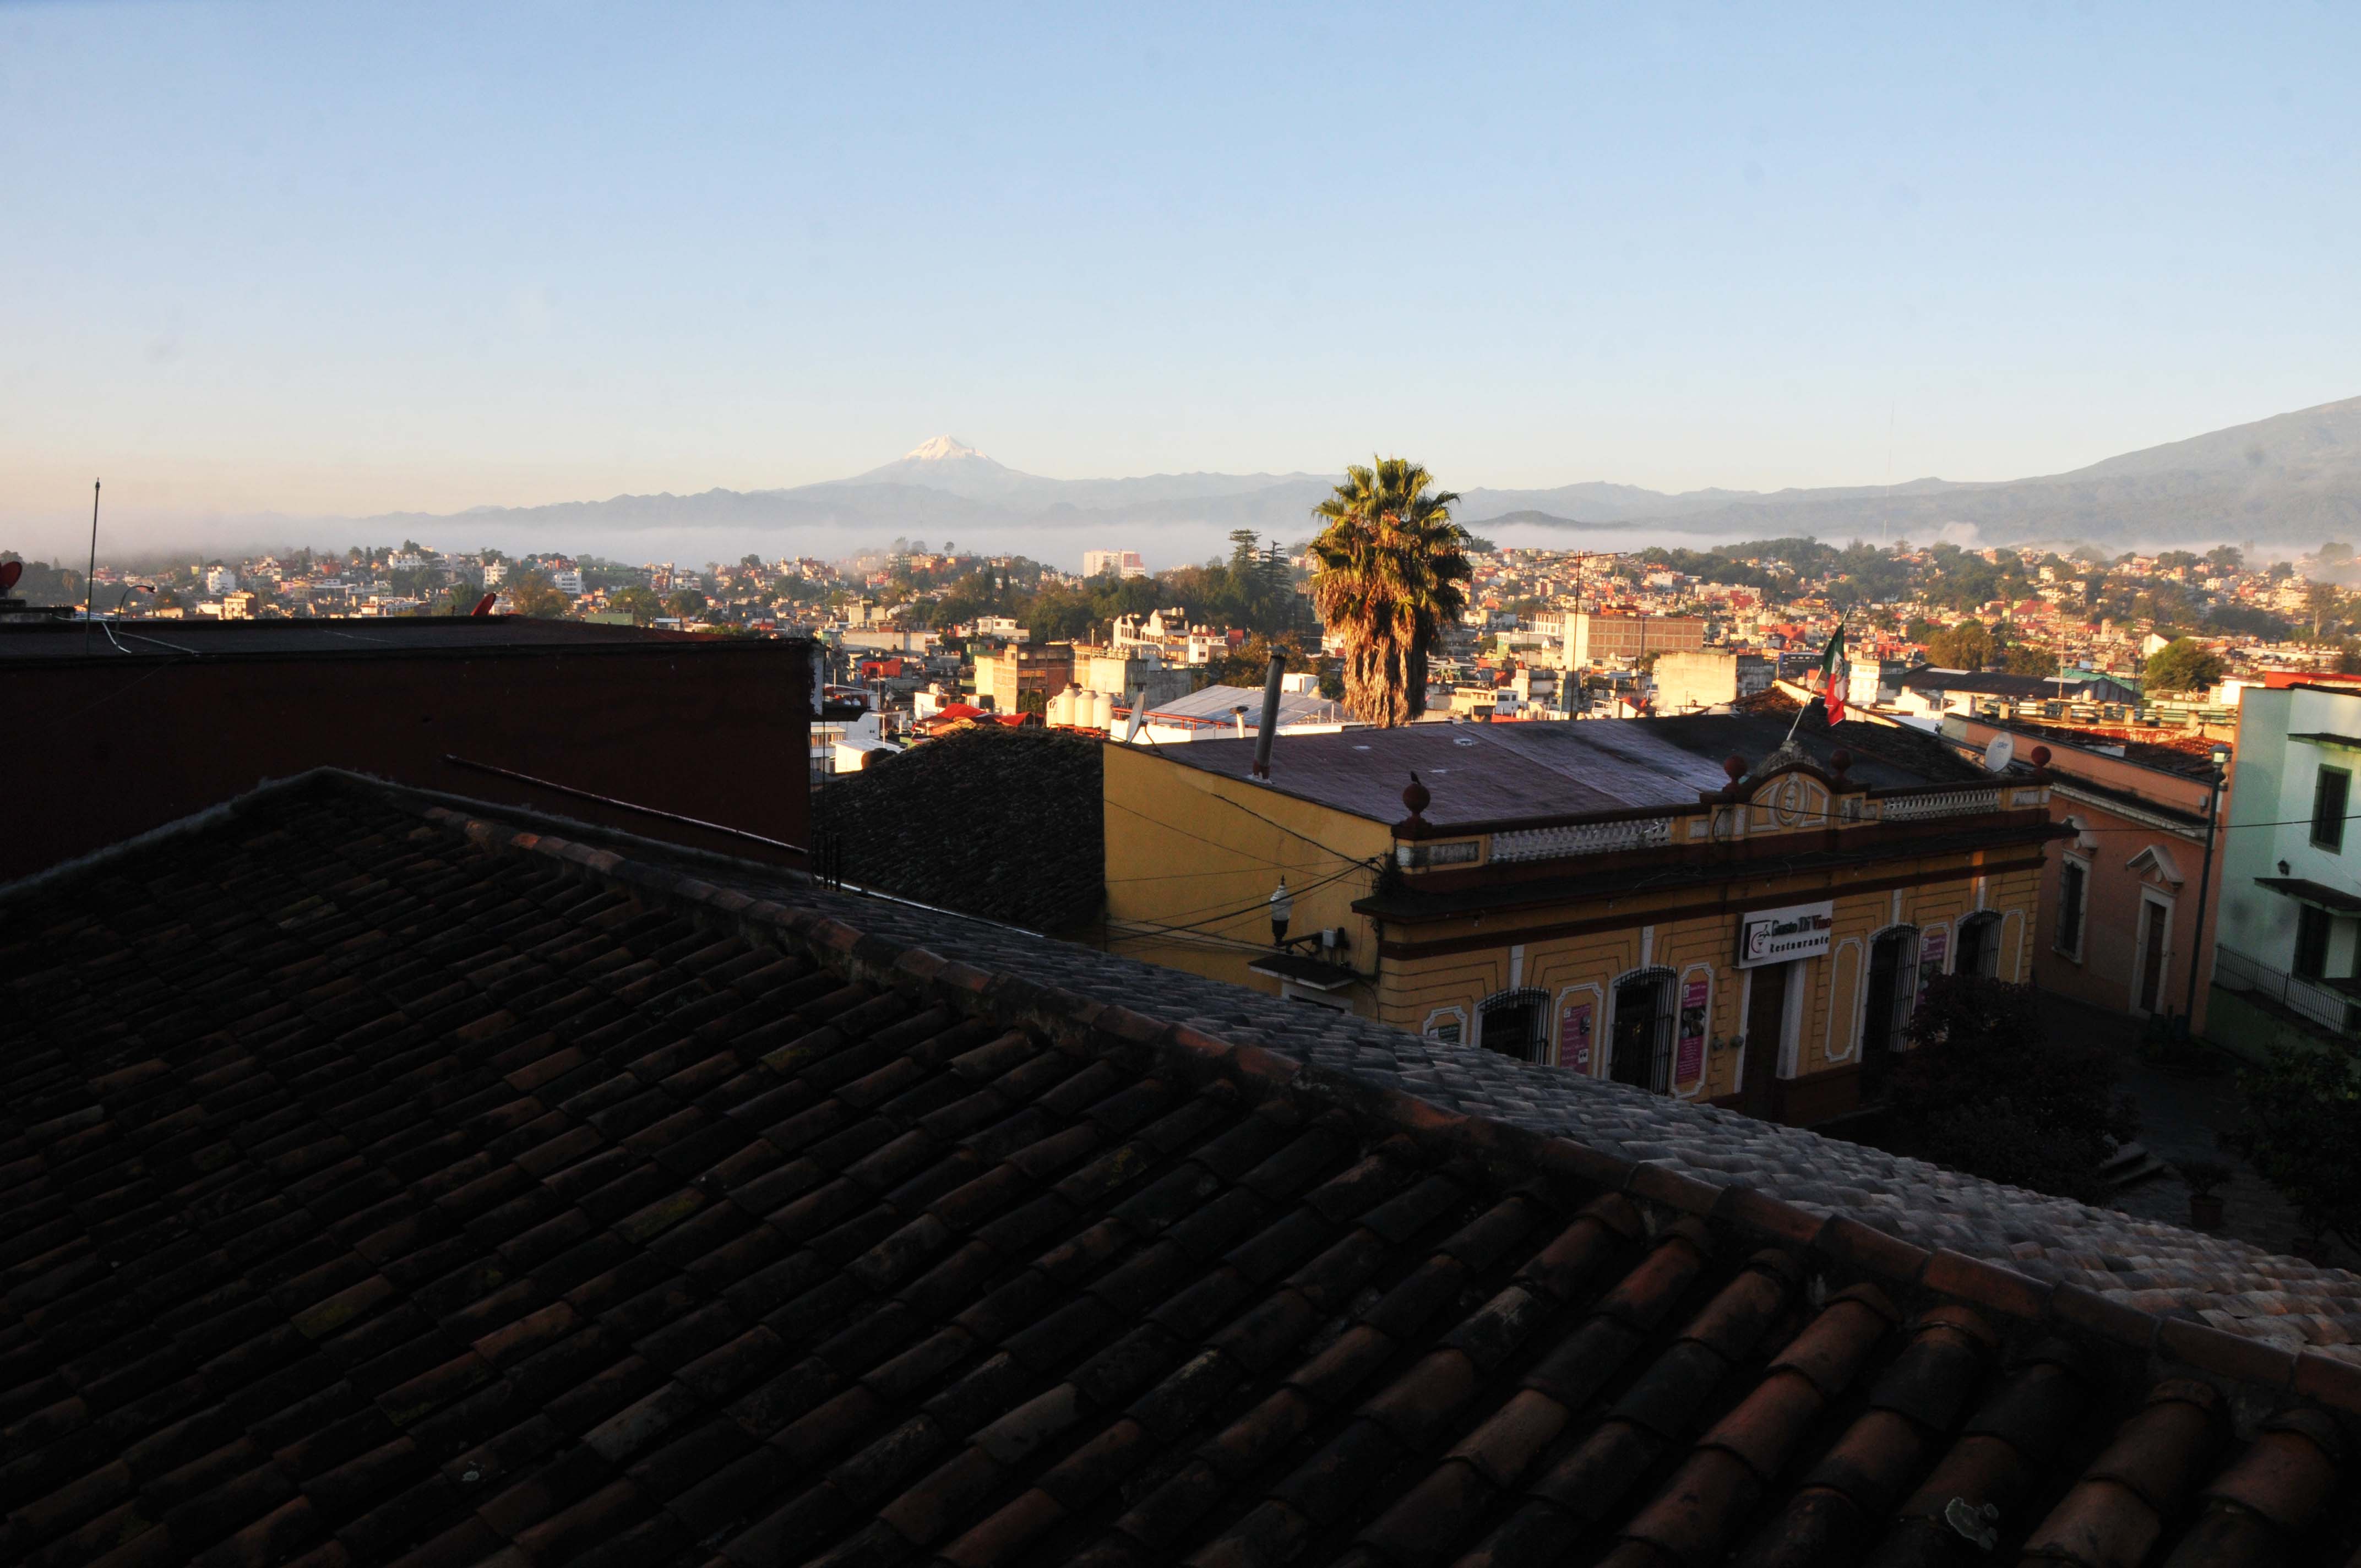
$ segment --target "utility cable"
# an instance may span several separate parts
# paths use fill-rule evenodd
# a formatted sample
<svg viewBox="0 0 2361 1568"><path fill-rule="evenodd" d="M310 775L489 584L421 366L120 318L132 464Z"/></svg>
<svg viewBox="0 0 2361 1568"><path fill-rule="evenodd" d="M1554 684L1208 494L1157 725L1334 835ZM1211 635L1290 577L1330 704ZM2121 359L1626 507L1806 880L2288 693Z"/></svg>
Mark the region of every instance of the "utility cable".
<svg viewBox="0 0 2361 1568"><path fill-rule="evenodd" d="M1195 920L1162 924L1151 922L1133 922L1144 925L1159 925L1159 928L1170 931L1194 929L1251 916L1268 906L1268 897L1258 897L1250 903L1221 913L1205 915ZM1365 868L1364 862L1355 862L1339 872L1290 891L1292 895L1300 895L1316 891L1342 880ZM1182 910L1183 916L1196 912Z"/></svg>
<svg viewBox="0 0 2361 1568"><path fill-rule="evenodd" d="M1253 915L1268 906L1268 898L1261 898L1234 909L1203 916L1194 921L1167 924L1153 922L1124 922L1145 929L1167 933L1197 931L1205 927L1217 925ZM1358 871L1371 869L1367 863L1356 861L1344 870L1298 889L1290 890L1292 895L1299 895L1313 892L1340 881Z"/></svg>

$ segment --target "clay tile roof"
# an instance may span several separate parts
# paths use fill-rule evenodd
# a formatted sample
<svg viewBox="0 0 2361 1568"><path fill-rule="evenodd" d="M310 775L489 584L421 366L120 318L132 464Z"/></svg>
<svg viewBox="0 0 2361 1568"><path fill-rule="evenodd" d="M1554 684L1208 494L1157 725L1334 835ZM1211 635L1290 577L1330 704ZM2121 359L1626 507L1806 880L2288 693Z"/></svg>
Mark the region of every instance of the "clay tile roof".
<svg viewBox="0 0 2361 1568"><path fill-rule="evenodd" d="M382 786L317 776L0 898L9 1052L0 1059L0 1558L14 1563L1001 1563L1766 1564L2345 1561L2361 1535L2345 1429L2361 1409L2355 1369L1813 1215L1775 1196L1645 1165L1187 1027L1008 968L994 972L860 928L854 900L766 901L540 827L517 828Z"/></svg>

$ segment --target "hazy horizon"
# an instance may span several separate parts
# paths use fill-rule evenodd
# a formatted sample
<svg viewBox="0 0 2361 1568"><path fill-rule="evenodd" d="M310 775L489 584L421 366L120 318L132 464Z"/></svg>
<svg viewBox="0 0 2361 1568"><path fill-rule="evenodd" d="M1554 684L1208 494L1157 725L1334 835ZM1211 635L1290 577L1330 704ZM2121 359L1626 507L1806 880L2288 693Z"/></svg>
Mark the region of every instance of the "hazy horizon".
<svg viewBox="0 0 2361 1568"><path fill-rule="evenodd" d="M97 475L123 550L254 542L275 516L299 539L321 519L792 487L854 475L947 432L1024 472L1059 479L1185 472L1333 472L1377 449L1420 457L1451 488L1537 488L1592 480L1674 491L2021 478L2353 395L2361 311L2345 260L2361 236L2353 11L2101 5L1869 16L1652 7L1543 16L1485 7L832 12L430 5L389 12L211 3L0 6L0 133L11 153L0 286L0 542L31 554L75 556ZM1367 83L1417 68L1373 113Z"/></svg>

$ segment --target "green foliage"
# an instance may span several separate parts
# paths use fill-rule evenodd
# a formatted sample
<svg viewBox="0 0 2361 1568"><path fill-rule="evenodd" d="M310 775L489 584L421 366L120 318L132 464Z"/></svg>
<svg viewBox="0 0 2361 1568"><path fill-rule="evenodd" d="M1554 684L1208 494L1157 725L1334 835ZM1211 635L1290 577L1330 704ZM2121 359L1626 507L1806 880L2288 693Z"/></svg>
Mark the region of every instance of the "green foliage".
<svg viewBox="0 0 2361 1568"><path fill-rule="evenodd" d="M1234 534L1232 557L1127 580L1105 574L1076 587L1046 581L1044 567L1026 560L1008 566L978 566L943 586L939 592L914 600L906 618L911 623L943 630L986 616L1007 616L1026 627L1036 642L1079 641L1104 634L1107 623L1118 616L1180 608L1191 622L1271 634L1306 627L1309 610L1295 587L1296 574L1275 546L1258 550L1259 536L1243 530Z"/></svg>
<svg viewBox="0 0 2361 1568"><path fill-rule="evenodd" d="M1774 591L1791 590L1803 578L1822 576L1837 569L1839 552L1810 538L1784 538L1725 544L1703 551L1657 546L1642 551L1642 559L1651 565L1697 577L1704 581Z"/></svg>
<svg viewBox="0 0 2361 1568"><path fill-rule="evenodd" d="M546 573L536 569L509 575L500 587L510 598L512 613L537 619L564 619L571 609L571 600L556 588Z"/></svg>
<svg viewBox="0 0 2361 1568"><path fill-rule="evenodd" d="M2001 669L2009 674L2047 677L2056 674L2059 666L2058 657L2046 648L2036 644L2013 642L2002 649L1999 662Z"/></svg>
<svg viewBox="0 0 2361 1568"><path fill-rule="evenodd" d="M2184 637L2177 639L2147 659L2144 673L2144 687L2149 692L2190 692L2209 689L2222 679L2224 670L2222 660L2191 638Z"/></svg>
<svg viewBox="0 0 2361 1568"><path fill-rule="evenodd" d="M2242 1156L2297 1209L2301 1223L2314 1243L2332 1233L2350 1245L2361 1245L2361 1088L2356 1088L2350 1058L2340 1053L2275 1047L2261 1065L2240 1071L2238 1081L2246 1102L2242 1124L2222 1135L2224 1143Z"/></svg>
<svg viewBox="0 0 2361 1568"><path fill-rule="evenodd" d="M1208 685L1262 686L1268 677L1269 661L1274 651L1281 656L1283 669L1289 673L1310 673L1324 668L1315 652L1305 648L1302 637L1289 631L1275 639L1259 634L1248 640L1236 651L1213 659L1207 664Z"/></svg>
<svg viewBox="0 0 2361 1568"><path fill-rule="evenodd" d="M1345 480L1313 510L1326 523L1309 548L1319 567L1311 588L1321 620L1345 646L1345 704L1356 718L1389 727L1414 719L1423 712L1429 655L1466 605L1470 536L1450 515L1456 493L1433 489L1433 477L1422 466L1404 458L1378 458L1370 466L1348 465Z"/></svg>
<svg viewBox="0 0 2361 1568"><path fill-rule="evenodd" d="M709 602L702 592L695 588L681 588L664 598L663 609L667 615L685 620L695 620L704 616L709 607Z"/></svg>
<svg viewBox="0 0 2361 1568"><path fill-rule="evenodd" d="M633 585L610 593L607 601L610 609L629 614L635 625L646 626L664 612L664 606L653 590L642 585Z"/></svg>
<svg viewBox="0 0 2361 1568"><path fill-rule="evenodd" d="M2208 1196L2230 1179L2234 1173L2233 1168L2224 1162L2202 1159L2188 1159L2175 1162L2173 1168L2195 1197Z"/></svg>
<svg viewBox="0 0 2361 1568"><path fill-rule="evenodd" d="M27 561L12 594L32 605L79 605L84 602L84 573L63 565L54 566L43 561ZM14 551L0 550L0 563L25 559Z"/></svg>
<svg viewBox="0 0 2361 1568"><path fill-rule="evenodd" d="M2294 628L2283 619L2257 607L2221 601L2209 608L2205 616L2206 625L2218 632L2249 637L2265 641L2284 641L2293 637Z"/></svg>
<svg viewBox="0 0 2361 1568"><path fill-rule="evenodd" d="M2137 1115L2129 1099L2115 1092L2116 1064L2104 1048L2078 1040L2052 1041L2046 1036L2033 987L1969 975L1935 975L1908 1029L1913 1048L1895 1058L1886 1080L1890 1143L1895 1151L2038 1191L2095 1202L2106 1190L2100 1171L2115 1146L2137 1134Z"/></svg>
<svg viewBox="0 0 2361 1568"><path fill-rule="evenodd" d="M1945 629L1927 641L1927 656L1938 667L1971 671L1980 671L1996 658L1996 643L1991 632L1981 621L1968 620Z"/></svg>

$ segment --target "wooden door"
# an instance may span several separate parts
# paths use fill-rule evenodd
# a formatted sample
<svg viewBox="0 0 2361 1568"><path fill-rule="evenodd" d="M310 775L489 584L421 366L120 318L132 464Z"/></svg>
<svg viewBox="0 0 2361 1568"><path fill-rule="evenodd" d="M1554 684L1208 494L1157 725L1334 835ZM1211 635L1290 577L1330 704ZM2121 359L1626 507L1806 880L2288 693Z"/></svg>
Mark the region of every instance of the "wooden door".
<svg viewBox="0 0 2361 1568"><path fill-rule="evenodd" d="M1747 1012L1742 1091L1745 1107L1750 1114L1769 1115L1784 1037L1790 963L1763 965L1753 970Z"/></svg>
<svg viewBox="0 0 2361 1568"><path fill-rule="evenodd" d="M2166 918L2163 909L2156 904L2144 900L2142 904L2142 965L2138 1006L2143 1013L2154 1014L2157 1010L2159 988L2165 956Z"/></svg>
<svg viewBox="0 0 2361 1568"><path fill-rule="evenodd" d="M1630 982L1617 989L1609 1070L1613 1080L1644 1088L1657 1088L1653 1079L1662 984L1653 979Z"/></svg>
<svg viewBox="0 0 2361 1568"><path fill-rule="evenodd" d="M1896 932L1881 937L1872 945L1861 1037L1863 1062L1881 1059L1896 1046L1895 1025L1904 934Z"/></svg>

